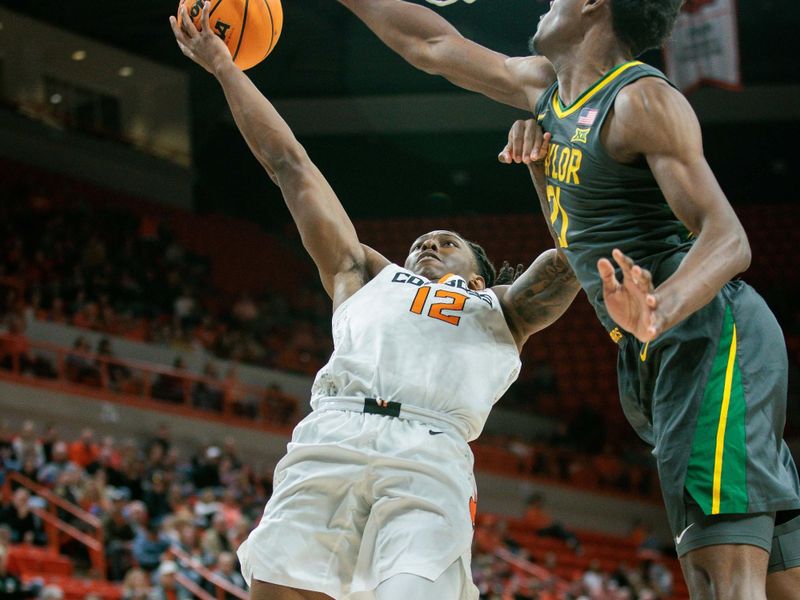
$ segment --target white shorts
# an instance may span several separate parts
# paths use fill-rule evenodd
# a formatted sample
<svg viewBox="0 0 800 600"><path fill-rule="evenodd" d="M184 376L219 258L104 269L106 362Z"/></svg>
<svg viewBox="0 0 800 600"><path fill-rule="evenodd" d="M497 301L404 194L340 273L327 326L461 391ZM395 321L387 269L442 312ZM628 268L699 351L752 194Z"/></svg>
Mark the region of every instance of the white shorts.
<svg viewBox="0 0 800 600"><path fill-rule="evenodd" d="M407 573L435 580L456 561L463 563L463 583L458 600L476 600L479 593L471 581L470 560L476 492L471 449L455 430L415 420L341 410L320 410L312 412L295 429L286 455L276 467L273 492L260 523L237 551L246 582L254 580L323 593L337 600L370 600L377 585L396 574Z"/></svg>

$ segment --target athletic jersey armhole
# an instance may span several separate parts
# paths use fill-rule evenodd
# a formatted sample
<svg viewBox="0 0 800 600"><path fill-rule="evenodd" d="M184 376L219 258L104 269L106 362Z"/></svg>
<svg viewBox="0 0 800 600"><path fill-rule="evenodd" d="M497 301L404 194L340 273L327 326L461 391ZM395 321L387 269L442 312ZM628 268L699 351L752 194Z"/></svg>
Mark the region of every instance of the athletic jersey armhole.
<svg viewBox="0 0 800 600"><path fill-rule="evenodd" d="M343 308L349 304L354 297L362 292L366 288L371 285L379 279L387 269L394 268L403 268L394 263L390 262L373 277L369 281L340 304L333 313L332 318L332 322L335 322Z"/></svg>
<svg viewBox="0 0 800 600"><path fill-rule="evenodd" d="M537 122L541 123L547 106L549 106L550 101L554 92L558 85L558 81L556 80L541 94L536 103L535 108L535 114L533 115Z"/></svg>
<svg viewBox="0 0 800 600"><path fill-rule="evenodd" d="M626 87L644 78L651 77L663 80L676 89L675 85L665 76L655 69L651 70L647 69L633 75L631 79L626 81L615 90L614 95L614 104L619 93ZM600 134L595 145L599 155L606 161L618 166L637 170L648 169L647 165L639 165L619 162L610 155L602 142L602 137ZM602 116L597 125L597 131L601 132L612 110L608 110Z"/></svg>
<svg viewBox="0 0 800 600"><path fill-rule="evenodd" d="M493 296L496 305L502 316L505 326L503 335L507 338L506 340L498 339L497 335L494 336L497 341L503 343L512 343L517 350L517 354L521 355L521 349L518 345L512 331L501 300L495 290L498 287L511 287L506 285L496 286L486 289L485 291Z"/></svg>

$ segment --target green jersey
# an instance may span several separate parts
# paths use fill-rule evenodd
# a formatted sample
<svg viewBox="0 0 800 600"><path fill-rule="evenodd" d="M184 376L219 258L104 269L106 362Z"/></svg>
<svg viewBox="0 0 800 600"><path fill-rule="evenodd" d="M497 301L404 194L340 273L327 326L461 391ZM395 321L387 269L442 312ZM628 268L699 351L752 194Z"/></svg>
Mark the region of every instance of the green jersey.
<svg viewBox="0 0 800 600"><path fill-rule="evenodd" d="M627 164L616 162L604 149L600 137L601 128L614 105L616 96L623 87L643 77L657 77L666 80L665 74L636 60L615 67L568 106L564 106L559 97L557 82L547 89L537 104L537 118L544 131L552 133L550 148L545 163L550 220L561 247L602 322L616 342L622 335L605 309L601 282L596 265L601 257L610 258L612 249L619 248L638 264L652 272L655 286L672 274L691 244L687 230L672 212L646 162Z"/></svg>

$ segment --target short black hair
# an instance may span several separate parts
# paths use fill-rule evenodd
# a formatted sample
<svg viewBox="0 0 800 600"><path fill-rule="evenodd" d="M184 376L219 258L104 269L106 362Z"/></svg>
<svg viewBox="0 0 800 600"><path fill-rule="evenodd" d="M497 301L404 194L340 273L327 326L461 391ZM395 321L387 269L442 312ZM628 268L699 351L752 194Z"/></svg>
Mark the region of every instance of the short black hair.
<svg viewBox="0 0 800 600"><path fill-rule="evenodd" d="M684 0L611 0L611 8L614 33L630 50L633 56L637 56L649 49L661 47L671 32Z"/></svg>

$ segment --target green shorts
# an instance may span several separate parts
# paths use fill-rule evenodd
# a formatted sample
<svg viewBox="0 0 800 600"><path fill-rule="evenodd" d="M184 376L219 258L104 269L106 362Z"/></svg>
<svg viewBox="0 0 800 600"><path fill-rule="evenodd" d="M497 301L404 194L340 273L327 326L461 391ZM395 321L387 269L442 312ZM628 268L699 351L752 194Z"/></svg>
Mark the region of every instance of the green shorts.
<svg viewBox="0 0 800 600"><path fill-rule="evenodd" d="M780 513L769 513L705 515L697 503L687 493L685 506L686 524L675 537L676 552L681 558L689 552L703 547L724 544L744 544L759 547L770 553L768 568L769 573L783 571L800 566L800 513L796 511L787 511Z"/></svg>
<svg viewBox="0 0 800 600"><path fill-rule="evenodd" d="M786 413L788 363L782 331L765 302L751 287L739 280L728 283L710 303L647 345L626 334L619 342L618 373L622 406L627 417L641 437L652 445L665 504L674 539L688 526L686 491L705 516L769 513L800 509L800 485L792 456L782 437Z"/></svg>

